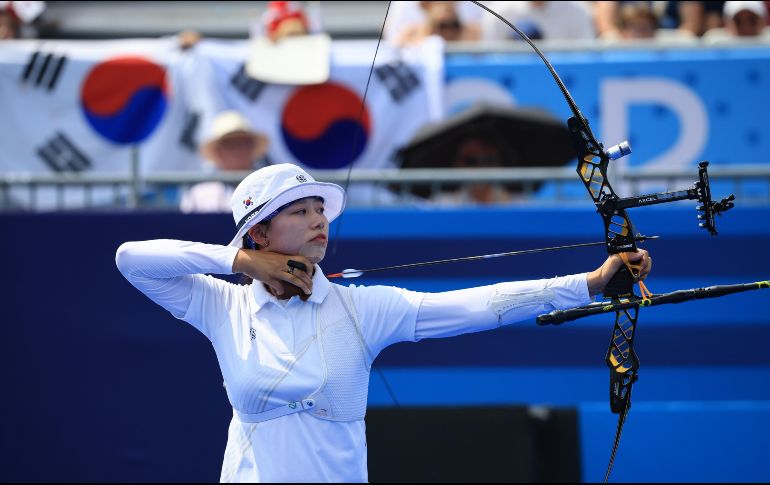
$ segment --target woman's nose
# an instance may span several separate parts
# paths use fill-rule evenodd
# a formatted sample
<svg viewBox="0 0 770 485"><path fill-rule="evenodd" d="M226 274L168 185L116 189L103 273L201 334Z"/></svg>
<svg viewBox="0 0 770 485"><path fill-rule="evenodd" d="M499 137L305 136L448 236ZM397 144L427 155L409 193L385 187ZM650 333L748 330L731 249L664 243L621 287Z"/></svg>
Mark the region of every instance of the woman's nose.
<svg viewBox="0 0 770 485"><path fill-rule="evenodd" d="M327 220L326 216L322 214L315 213L315 216L313 220L313 227L321 229L322 228L326 226Z"/></svg>

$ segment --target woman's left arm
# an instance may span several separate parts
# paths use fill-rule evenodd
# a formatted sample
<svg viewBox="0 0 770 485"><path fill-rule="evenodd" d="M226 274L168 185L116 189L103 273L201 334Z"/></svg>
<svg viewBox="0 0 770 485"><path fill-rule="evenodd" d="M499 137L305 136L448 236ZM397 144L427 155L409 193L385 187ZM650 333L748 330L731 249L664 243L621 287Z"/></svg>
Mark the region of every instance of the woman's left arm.
<svg viewBox="0 0 770 485"><path fill-rule="evenodd" d="M447 337L497 328L501 326L529 319L556 309L563 309L587 304L591 302L587 281L587 273L547 279L499 283L494 285L437 293L425 294L417 316L415 335L416 339Z"/></svg>
<svg viewBox="0 0 770 485"><path fill-rule="evenodd" d="M425 294L417 315L415 339L446 337L491 329L517 322L532 319L541 314L555 310L576 307L591 303L593 295L601 293L612 276L619 270L623 263L618 255L612 255L598 268L592 272L548 279L501 283L488 286L438 293ZM651 267L651 260L646 251L641 250L628 258L641 265L641 279L646 277Z"/></svg>

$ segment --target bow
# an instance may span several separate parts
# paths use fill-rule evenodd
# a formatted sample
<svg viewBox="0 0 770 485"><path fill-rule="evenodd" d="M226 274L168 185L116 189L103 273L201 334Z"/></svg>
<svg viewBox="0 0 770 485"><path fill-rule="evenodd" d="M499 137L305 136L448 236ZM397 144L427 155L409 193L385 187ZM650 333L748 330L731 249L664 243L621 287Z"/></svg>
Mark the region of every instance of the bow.
<svg viewBox="0 0 770 485"><path fill-rule="evenodd" d="M608 163L632 152L627 141L606 149L592 133L588 120L584 117L551 64L533 42L519 29L495 12L477 1L473 2L503 22L529 44L544 62L559 87L573 114L568 120L567 125L578 160L577 172L603 220L607 254L619 254L625 264L611 279L603 293L603 301L581 307L538 316L537 323L541 325L561 323L601 313L615 312L615 319L605 361L610 370L610 407L612 412L619 415L616 433L604 481L608 480L616 455L624 423L630 408L632 387L638 378L639 360L634 349L634 340L640 307L682 302L694 299L719 297L735 293L770 287L769 281L683 290L657 295L652 294L639 279L640 267L629 262L627 255L637 250L636 242L639 238L626 211L630 208L689 199L698 201L699 226L717 236L715 216L734 207L733 194L718 202L712 201L706 160L700 163L698 180L691 189L679 191L620 198L612 187L607 176ZM637 296L633 290L634 282L638 282L642 296Z"/></svg>
<svg viewBox="0 0 770 485"><path fill-rule="evenodd" d="M610 407L612 412L619 415L616 433L604 481L608 480L618 448L623 426L630 409L632 387L638 378L639 360L634 349L634 340L640 307L677 303L695 299L720 297L735 293L770 287L770 281L681 290L659 295L652 294L640 279L640 266L632 264L627 256L637 250L636 242L655 237L638 234L625 209L684 200L697 200L699 227L706 229L712 235L718 235L714 217L734 207L735 196L731 195L718 202L712 200L706 161L699 163L698 181L690 189L622 198L613 189L607 176L609 162L629 154L631 150L627 141L606 149L594 135L587 120L581 112L564 84L549 61L528 36L493 10L477 1L471 1L478 6L497 18L525 40L543 61L562 93L573 115L568 120L567 125L578 160L577 172L602 218L605 232L604 244L609 255L619 254L625 265L613 276L603 291L603 300L582 307L556 311L536 317L539 325L558 324L597 314L615 312L615 319L605 360L610 370ZM481 259L563 248L543 248L543 249L434 261L367 270L346 270L329 277L358 277L367 272L451 262L460 260ZM389 2L372 65L373 69L390 6ZM397 401L382 374L383 381L397 406ZM371 69L363 100L365 105L371 75ZM639 284L641 296L635 295L633 286ZM349 184L352 167L351 163L345 187Z"/></svg>

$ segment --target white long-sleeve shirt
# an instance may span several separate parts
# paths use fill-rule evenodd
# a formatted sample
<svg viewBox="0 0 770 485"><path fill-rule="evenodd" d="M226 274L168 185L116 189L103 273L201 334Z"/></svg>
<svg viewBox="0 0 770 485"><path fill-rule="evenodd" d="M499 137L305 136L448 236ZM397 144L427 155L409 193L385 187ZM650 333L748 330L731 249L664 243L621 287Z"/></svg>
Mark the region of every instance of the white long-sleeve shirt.
<svg viewBox="0 0 770 485"><path fill-rule="evenodd" d="M286 300L277 300L258 282L248 286L232 284L205 274L230 274L238 248L172 240L124 243L118 250L116 260L119 270L133 285L176 317L190 323L210 340L215 350L233 410L243 413L259 413L308 396L322 384L324 378L316 333L317 306L329 295L332 285L317 266L313 279L313 292L306 302L297 297ZM351 299L360 322L362 336L374 359L379 352L393 343L454 335L496 328L502 325L533 318L539 314L590 303L585 273L550 279L507 283L440 293L420 293L394 287L378 286L351 286ZM364 421L327 421L302 412L258 423L241 422L236 415L231 422L220 481L281 482L367 482L367 457Z"/></svg>

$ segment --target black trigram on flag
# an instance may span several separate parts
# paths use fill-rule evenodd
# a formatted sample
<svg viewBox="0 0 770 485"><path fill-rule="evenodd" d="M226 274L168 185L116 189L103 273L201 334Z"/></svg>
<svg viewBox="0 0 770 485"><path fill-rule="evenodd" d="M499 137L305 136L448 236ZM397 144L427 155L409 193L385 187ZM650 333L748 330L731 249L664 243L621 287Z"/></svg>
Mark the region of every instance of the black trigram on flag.
<svg viewBox="0 0 770 485"><path fill-rule="evenodd" d="M63 134L59 132L47 143L37 149L37 154L54 172L81 172L88 169L92 166L91 160L87 157Z"/></svg>
<svg viewBox="0 0 770 485"><path fill-rule="evenodd" d="M420 81L413 69L401 61L396 61L376 68L375 73L388 90L393 100L399 102L402 100L420 85Z"/></svg>
<svg viewBox="0 0 770 485"><path fill-rule="evenodd" d="M197 112L187 113L186 118L180 139L180 143L191 151L196 151L197 147L197 138L196 134L198 129L201 115Z"/></svg>
<svg viewBox="0 0 770 485"><path fill-rule="evenodd" d="M231 84L242 94L253 102L256 100L264 88L267 84L253 78L246 73L245 64L242 64L237 72L236 72L231 79Z"/></svg>
<svg viewBox="0 0 770 485"><path fill-rule="evenodd" d="M51 53L47 54L43 54L39 51L32 54L22 74L20 82L25 83L30 83L36 87L43 87L50 91L54 89L63 69L67 59L66 56L57 56Z"/></svg>

